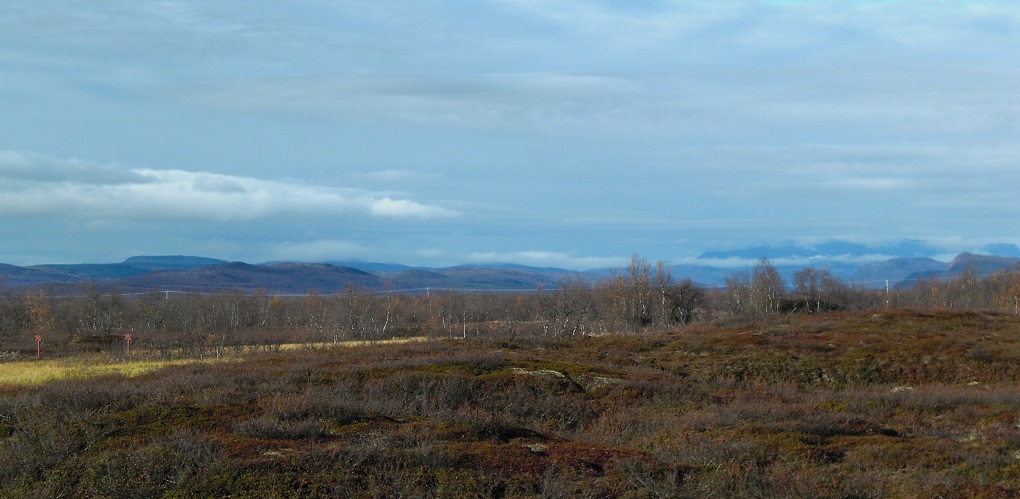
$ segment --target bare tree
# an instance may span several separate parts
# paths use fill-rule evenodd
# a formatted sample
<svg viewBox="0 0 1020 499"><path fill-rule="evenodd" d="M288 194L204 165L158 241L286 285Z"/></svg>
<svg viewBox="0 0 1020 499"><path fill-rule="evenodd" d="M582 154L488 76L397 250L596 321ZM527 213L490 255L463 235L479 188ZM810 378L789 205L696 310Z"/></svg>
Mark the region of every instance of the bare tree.
<svg viewBox="0 0 1020 499"><path fill-rule="evenodd" d="M625 315L628 321L635 325L644 326L649 324L653 321L652 310L652 283L650 265L648 260L634 255L629 264L625 275L621 277L621 288L624 305Z"/></svg>
<svg viewBox="0 0 1020 499"><path fill-rule="evenodd" d="M699 287L689 278L685 278L677 284L669 286L666 292L666 301L668 308L668 325L680 325L687 324L693 321L695 312L699 308L703 306L705 301L705 291Z"/></svg>
<svg viewBox="0 0 1020 499"><path fill-rule="evenodd" d="M655 293L657 297L655 314L659 325L667 327L672 325L672 304L670 300L670 292L673 285L672 273L672 269L666 265L661 261L656 262L656 269L653 278Z"/></svg>
<svg viewBox="0 0 1020 499"><path fill-rule="evenodd" d="M781 303L785 290L785 283L777 270L767 258L762 258L753 271L751 283L751 295L754 312L761 314L774 314L780 311Z"/></svg>
<svg viewBox="0 0 1020 499"><path fill-rule="evenodd" d="M989 283L990 290L995 307L999 310L1016 315L1020 315L1020 272L1013 272L1001 271L986 278Z"/></svg>
<svg viewBox="0 0 1020 499"><path fill-rule="evenodd" d="M553 292L542 295L542 304L553 327L552 334L559 336L574 336L586 334L594 308L594 301L591 286L587 283L579 279L563 281Z"/></svg>
<svg viewBox="0 0 1020 499"><path fill-rule="evenodd" d="M807 267L793 274L794 286L794 292L798 300L802 301L806 306L807 310L811 312L816 312L820 310L822 306L821 282L823 274L829 274L827 269L818 270L813 267Z"/></svg>
<svg viewBox="0 0 1020 499"><path fill-rule="evenodd" d="M724 298L724 303L727 309L731 314L738 315L746 314L754 312L752 296L751 275L746 271L740 271L725 277Z"/></svg>

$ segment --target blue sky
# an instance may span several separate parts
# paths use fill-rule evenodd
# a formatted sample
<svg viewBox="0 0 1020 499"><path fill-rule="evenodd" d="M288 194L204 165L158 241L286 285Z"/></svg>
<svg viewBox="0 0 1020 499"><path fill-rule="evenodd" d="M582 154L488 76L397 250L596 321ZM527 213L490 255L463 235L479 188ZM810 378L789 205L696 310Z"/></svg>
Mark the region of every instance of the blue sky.
<svg viewBox="0 0 1020 499"><path fill-rule="evenodd" d="M792 242L806 244L835 238L876 245L914 238L954 253L993 243L1018 243L1020 168L1020 3L1009 1L579 1L487 0L457 1L132 1L6 0L0 8L0 263L114 262L138 254L190 254L242 261L355 259L435 266L496 261L577 269L623 265L635 252L652 260L688 263L703 251Z"/></svg>

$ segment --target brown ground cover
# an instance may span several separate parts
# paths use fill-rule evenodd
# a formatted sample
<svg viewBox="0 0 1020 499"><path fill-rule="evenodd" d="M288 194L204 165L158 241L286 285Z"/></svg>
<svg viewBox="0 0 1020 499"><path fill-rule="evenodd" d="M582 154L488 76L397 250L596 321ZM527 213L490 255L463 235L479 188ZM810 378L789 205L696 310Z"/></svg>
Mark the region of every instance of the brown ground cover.
<svg viewBox="0 0 1020 499"><path fill-rule="evenodd" d="M1020 320L1010 315L967 312L880 311L772 316L695 324L683 329L596 337L451 339L345 348L324 347L251 353L223 362L174 365L132 377L117 375L58 380L32 386L7 386L0 390L0 497L188 497L195 496L294 497L1015 497L1020 491Z"/></svg>

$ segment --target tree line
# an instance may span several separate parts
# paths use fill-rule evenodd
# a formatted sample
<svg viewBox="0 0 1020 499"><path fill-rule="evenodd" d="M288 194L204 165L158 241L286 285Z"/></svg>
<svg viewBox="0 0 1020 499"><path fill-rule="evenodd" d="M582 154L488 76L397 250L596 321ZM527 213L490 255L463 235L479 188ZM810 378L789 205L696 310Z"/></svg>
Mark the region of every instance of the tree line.
<svg viewBox="0 0 1020 499"><path fill-rule="evenodd" d="M0 350L26 350L37 333L58 353L114 348L128 332L148 350L181 355L216 355L233 346L259 344L271 347L286 342L338 342L354 340L370 341L396 337L543 336L563 337L681 327L692 322L727 318L842 310L863 310L889 308L984 310L1020 314L1020 273L1005 271L981 278L972 270L950 280L926 279L895 289L873 289L846 282L826 269L808 267L794 273L789 283L766 258L752 269L731 274L720 288L702 287L687 278L675 278L666 264L635 257L614 276L593 283L578 278L526 293L432 291L422 294L375 293L349 288L328 296L312 292L303 297L283 297L264 292L225 291L210 295L186 295L158 292L128 297L87 284L79 296L61 299L45 292L5 290L0 294Z"/></svg>

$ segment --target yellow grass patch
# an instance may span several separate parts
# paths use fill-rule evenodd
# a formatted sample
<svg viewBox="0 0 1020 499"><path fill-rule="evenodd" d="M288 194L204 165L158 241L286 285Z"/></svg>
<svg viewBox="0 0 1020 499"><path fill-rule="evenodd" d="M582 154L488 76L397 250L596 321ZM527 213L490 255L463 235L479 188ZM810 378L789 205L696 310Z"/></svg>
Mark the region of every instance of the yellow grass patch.
<svg viewBox="0 0 1020 499"><path fill-rule="evenodd" d="M217 358L195 359L112 361L108 358L92 357L83 357L0 363L0 385L13 385L20 386L35 385L61 379L85 378L113 374L120 374L128 377L141 375L170 365L183 365L201 362L214 362L239 359L236 350L229 355ZM426 336L375 341L356 341L309 343L293 343L281 345L280 350L319 349L337 347L355 347L379 344L394 344L427 341ZM255 347L244 348L240 353L253 353L259 350Z"/></svg>
<svg viewBox="0 0 1020 499"><path fill-rule="evenodd" d="M212 360L189 359L107 362L85 358L26 361L0 363L0 385L34 385L60 379L68 379L92 377L110 374L120 374L126 376L138 376L169 365L180 365L199 362L208 362Z"/></svg>
<svg viewBox="0 0 1020 499"><path fill-rule="evenodd" d="M376 345L401 344L427 341L429 337L408 337L404 338L395 338L387 340L367 341L357 340L353 341L331 342L301 343L290 343L281 345L281 350L316 349L335 347L354 347Z"/></svg>

